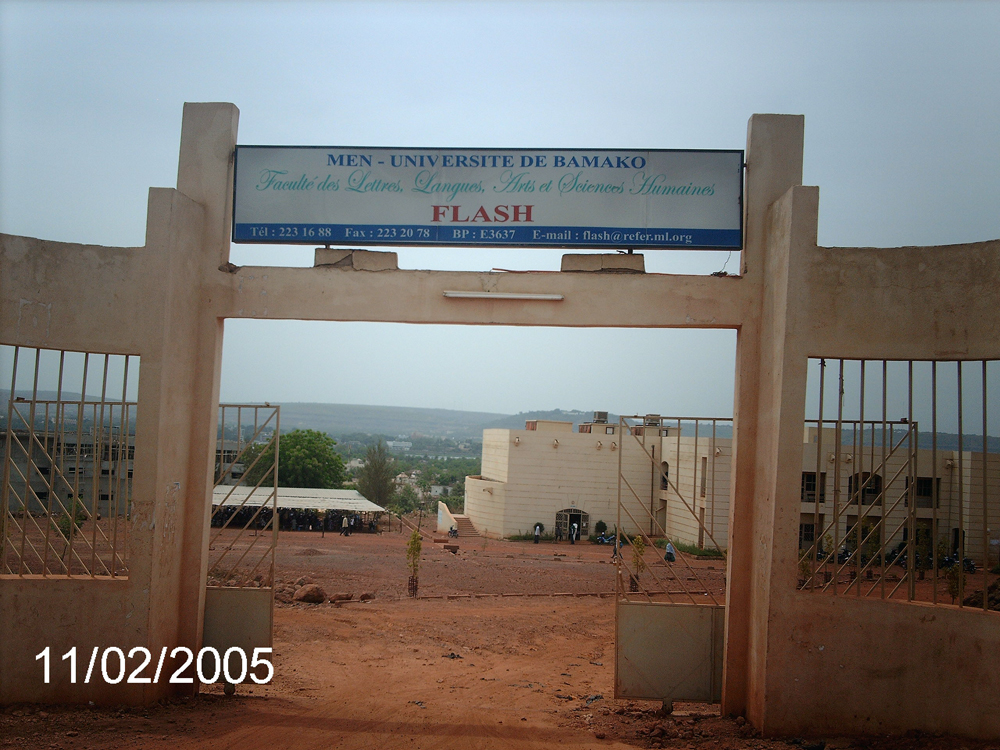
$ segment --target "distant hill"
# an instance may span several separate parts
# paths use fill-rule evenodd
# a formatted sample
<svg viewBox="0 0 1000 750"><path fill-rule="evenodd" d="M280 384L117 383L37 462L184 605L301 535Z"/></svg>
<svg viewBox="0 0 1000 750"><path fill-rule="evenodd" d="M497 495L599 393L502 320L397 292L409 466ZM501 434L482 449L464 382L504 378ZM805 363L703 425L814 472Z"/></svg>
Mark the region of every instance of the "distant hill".
<svg viewBox="0 0 1000 750"><path fill-rule="evenodd" d="M290 402L281 405L281 424L283 431L298 428L318 429L335 436L357 433L393 436L417 433L429 436L481 440L483 429L523 429L527 420L571 421L575 426L593 419L593 411L567 410L560 409L528 411L509 416L497 413L406 407ZM959 435L951 433L938 432L937 449L942 451L959 450ZM961 440L964 451L982 451L982 436L967 433ZM918 446L929 450L932 446L932 434L928 431L921 431ZM732 432L729 423L718 423L716 435L720 438L731 438ZM990 436L987 441L988 452L1000 454L1000 437ZM39 400L54 400L57 394L53 391L39 390ZM711 422L705 421L699 429L699 436L711 435ZM79 399L79 393L64 391L62 395L64 402ZM693 436L693 423L683 422L682 435ZM9 398L9 390L0 389L0 403L5 405ZM32 391L18 389L14 396L30 399ZM609 412L608 422L617 424L619 416ZM872 445L871 432L865 434L864 445ZM0 422L6 423L6 406L0 415ZM87 395L87 401L100 400L95 395ZM877 433L874 444L880 445L880 437ZM849 433L845 432L845 441L850 441Z"/></svg>
<svg viewBox="0 0 1000 750"><path fill-rule="evenodd" d="M307 428L320 430L336 436L354 433L380 434L390 436L419 434L441 437L481 439L484 426L506 417L502 414L441 409L294 402L281 404L281 431L298 428Z"/></svg>
<svg viewBox="0 0 1000 750"><path fill-rule="evenodd" d="M515 415L501 417L492 422L484 425L484 429L524 429L526 421L533 420L572 421L574 425L574 429L581 423L592 421L594 411L563 410L556 409L555 410L522 412ZM618 415L609 415L609 422L618 423Z"/></svg>

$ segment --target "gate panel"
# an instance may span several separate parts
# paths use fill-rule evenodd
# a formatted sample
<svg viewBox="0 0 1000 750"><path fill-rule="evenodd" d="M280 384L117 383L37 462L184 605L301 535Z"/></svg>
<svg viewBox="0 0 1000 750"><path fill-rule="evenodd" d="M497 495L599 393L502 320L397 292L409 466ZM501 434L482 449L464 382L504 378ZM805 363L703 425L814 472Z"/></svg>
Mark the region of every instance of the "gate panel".
<svg viewBox="0 0 1000 750"><path fill-rule="evenodd" d="M209 555L208 582L210 586L241 588L273 588L274 555L277 542L277 502L280 414L280 407L274 406L221 404L215 480L213 492Z"/></svg>
<svg viewBox="0 0 1000 750"><path fill-rule="evenodd" d="M618 428L621 441L619 453L618 529L615 688L615 698L716 702L721 700L725 623L726 552L716 540L727 538L727 529L716 521L728 512L728 461L724 456L732 456L732 438L719 436L731 432L732 420L667 418L656 415L621 417Z"/></svg>
<svg viewBox="0 0 1000 750"><path fill-rule="evenodd" d="M725 610L724 606L714 606L618 601L617 606L616 669L615 696L639 699L717 702L721 700L724 642Z"/></svg>
<svg viewBox="0 0 1000 750"><path fill-rule="evenodd" d="M138 368L138 357L133 356L0 346L0 373L10 389L5 392L6 408L0 416L2 428L2 483L0 487L0 576L35 576L128 577L128 556L132 503L132 481L135 444L136 403L127 399Z"/></svg>
<svg viewBox="0 0 1000 750"><path fill-rule="evenodd" d="M278 527L277 491L278 478L280 407L272 406L220 404L220 419L209 550L209 564L204 617L203 646L217 648L221 654L231 647L241 647L245 653L272 646L274 564Z"/></svg>

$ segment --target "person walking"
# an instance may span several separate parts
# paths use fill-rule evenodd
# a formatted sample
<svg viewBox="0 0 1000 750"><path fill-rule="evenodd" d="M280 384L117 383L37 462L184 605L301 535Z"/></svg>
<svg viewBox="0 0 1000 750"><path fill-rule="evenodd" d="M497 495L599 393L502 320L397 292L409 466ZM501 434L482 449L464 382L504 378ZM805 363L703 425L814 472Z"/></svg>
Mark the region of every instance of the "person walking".
<svg viewBox="0 0 1000 750"><path fill-rule="evenodd" d="M577 535L578 531L578 527L576 523L572 523L570 526L569 539L571 545L575 543L575 539Z"/></svg>
<svg viewBox="0 0 1000 750"><path fill-rule="evenodd" d="M539 544L540 542L541 529L539 524L536 524L534 528L534 544Z"/></svg>
<svg viewBox="0 0 1000 750"><path fill-rule="evenodd" d="M341 536L348 536L348 526L349 522L346 514L342 517L341 528Z"/></svg>
<svg viewBox="0 0 1000 750"><path fill-rule="evenodd" d="M612 540L612 561L613 561L621 557L621 549L625 542L624 536Z"/></svg>
<svg viewBox="0 0 1000 750"><path fill-rule="evenodd" d="M665 552L664 560L669 563L674 563L676 560L676 551L674 547L669 540L666 545Z"/></svg>

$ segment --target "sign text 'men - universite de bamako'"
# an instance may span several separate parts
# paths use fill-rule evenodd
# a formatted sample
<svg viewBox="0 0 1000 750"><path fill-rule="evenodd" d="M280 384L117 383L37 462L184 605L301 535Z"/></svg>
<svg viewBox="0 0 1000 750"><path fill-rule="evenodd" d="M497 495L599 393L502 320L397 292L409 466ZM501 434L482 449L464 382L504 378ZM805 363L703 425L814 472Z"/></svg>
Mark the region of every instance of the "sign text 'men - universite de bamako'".
<svg viewBox="0 0 1000 750"><path fill-rule="evenodd" d="M234 242L379 245L536 246L590 248L740 248L743 151L450 149L238 146L236 157L233 235Z"/></svg>

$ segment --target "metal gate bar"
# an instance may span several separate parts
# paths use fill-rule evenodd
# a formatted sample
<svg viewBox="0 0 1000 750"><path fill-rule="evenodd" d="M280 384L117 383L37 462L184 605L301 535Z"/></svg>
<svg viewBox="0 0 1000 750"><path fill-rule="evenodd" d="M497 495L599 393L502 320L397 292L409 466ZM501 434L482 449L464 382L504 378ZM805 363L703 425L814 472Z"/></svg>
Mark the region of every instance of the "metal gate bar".
<svg viewBox="0 0 1000 750"><path fill-rule="evenodd" d="M946 602L987 611L1000 609L1000 458L997 438L990 438L990 380L1000 375L995 361L850 360L810 359L809 378L810 401L817 404L818 414L806 424L816 426L815 491L810 497L805 475L802 484L802 515L812 520L813 537L800 543L800 589L809 592L938 604ZM826 417L827 395L836 387L836 418ZM830 364L837 364L836 379L825 377ZM891 421L890 411L899 408L906 416ZM826 514L826 496L832 495L832 514ZM843 473L848 465L847 493L845 502ZM920 419L930 425L929 434L920 431ZM832 470L823 471L828 451Z"/></svg>
<svg viewBox="0 0 1000 750"><path fill-rule="evenodd" d="M134 423L136 403L128 401L131 369L136 370L137 356L0 346L0 370L10 369L5 428L0 521L0 575L54 575L123 577L128 575L128 525L125 521L131 513L131 463L134 452ZM100 367L99 396L87 395L91 367ZM74 372L78 378L79 398L63 398ZM56 398L42 398L42 387L52 383ZM109 393L121 385L120 398L109 399Z"/></svg>
<svg viewBox="0 0 1000 750"><path fill-rule="evenodd" d="M241 404L220 404L216 476L213 489L208 580L209 586L273 588L278 526L277 492L280 433L280 406ZM252 487L251 491L234 503L230 502L237 486ZM231 430L234 436L234 445L230 446L228 436Z"/></svg>
<svg viewBox="0 0 1000 750"><path fill-rule="evenodd" d="M621 440L619 455L618 508L617 543L622 550L626 541L634 559L631 566L622 554L616 555L616 588L619 599L629 600L631 594L638 594L647 601L652 601L654 595L682 595L695 604L706 604L705 595L716 605L722 605L712 588L684 554L677 552L677 561L685 567L689 577L702 584L704 593L690 589L681 576L672 576L682 590L670 592L666 583L656 572L655 567L661 565L658 554L655 565L645 564L645 550L656 550L655 538L667 539L666 527L657 520L651 501L649 508L626 476L623 463L626 444L638 447L653 468L653 476L659 478L659 486L676 496L698 529L699 542L703 543L706 536L725 564L725 550L714 538L716 458L718 454L717 419L672 417L666 418L656 415L634 416L620 416L618 429ZM655 431L656 439L660 443L669 429L677 429L675 456L680 460L684 422L693 423L694 435L692 446L692 493L708 494L708 456L701 457L705 464L703 472L699 472L699 431L701 421L712 421L711 465L712 513L707 525L703 508L698 512L693 496L690 503L674 479L656 461L655 446L648 450L644 440L651 429ZM634 500L636 508L642 508L648 517L650 534L643 533L643 524L628 508L623 499L623 485ZM647 567L656 585L655 590L642 585L638 574ZM623 533L623 514L638 532L633 535ZM666 521L670 514L669 505L663 507ZM629 592L625 588L626 572L629 583ZM637 548L636 539L642 539L642 546Z"/></svg>

